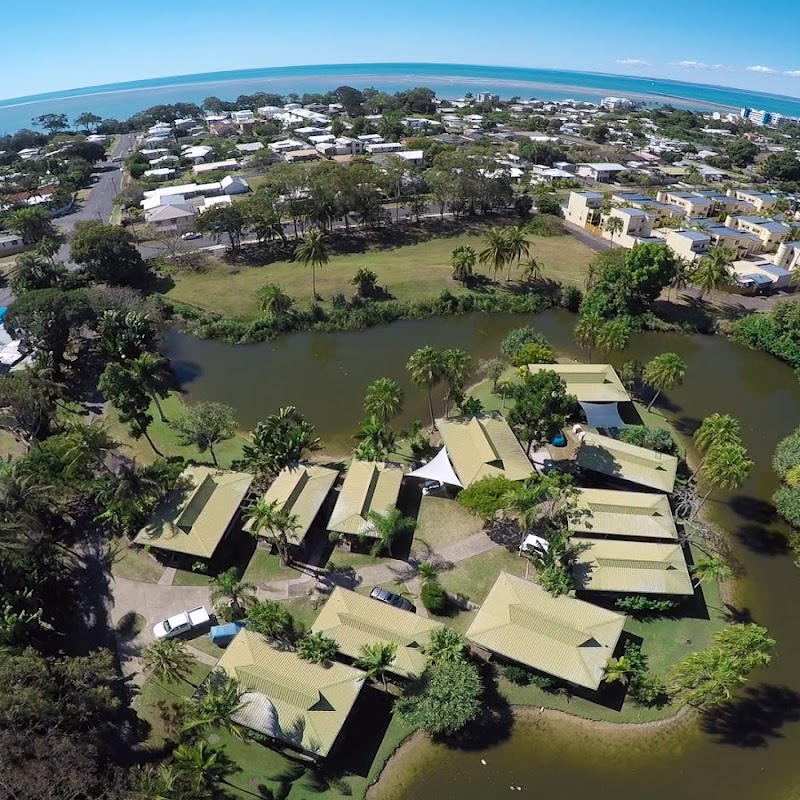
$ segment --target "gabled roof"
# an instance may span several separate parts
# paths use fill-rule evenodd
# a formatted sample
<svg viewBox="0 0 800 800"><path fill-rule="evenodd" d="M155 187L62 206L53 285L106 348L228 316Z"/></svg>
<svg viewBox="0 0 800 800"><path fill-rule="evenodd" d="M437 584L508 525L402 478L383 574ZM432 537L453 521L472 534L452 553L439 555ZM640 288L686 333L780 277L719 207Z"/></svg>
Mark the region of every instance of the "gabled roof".
<svg viewBox="0 0 800 800"><path fill-rule="evenodd" d="M618 376L613 366L606 364L529 364L528 368L531 373L549 370L559 375L565 381L568 394L574 395L579 402L630 402L630 396Z"/></svg>
<svg viewBox="0 0 800 800"><path fill-rule="evenodd" d="M599 687L607 661L612 656L625 622L625 616L567 596L553 597L533 582L502 572L495 583L466 634L468 639L486 650L570 682L593 690Z"/></svg>
<svg viewBox="0 0 800 800"><path fill-rule="evenodd" d="M363 646L387 641L397 645L396 658L389 671L404 677L418 677L426 666L427 659L422 649L428 642L432 631L444 627L440 623L413 613L392 607L352 591L337 587L324 605L312 627L312 632L321 632L335 640L340 652L354 659L361 656Z"/></svg>
<svg viewBox="0 0 800 800"><path fill-rule="evenodd" d="M439 419L436 423L454 468L463 486L467 487L485 477L503 476L513 481L525 479L534 473L534 468L504 417L497 412L478 415Z"/></svg>
<svg viewBox="0 0 800 800"><path fill-rule="evenodd" d="M571 537L571 543L581 548L572 570L578 590L647 594L692 595L694 590L681 546L677 542L668 544L619 540L604 540Z"/></svg>
<svg viewBox="0 0 800 800"><path fill-rule="evenodd" d="M402 467L398 464L386 462L370 462L354 460L348 470L338 498L327 526L330 531L365 536L375 536L374 528L368 518L370 512L385 513L395 507L403 477Z"/></svg>
<svg viewBox="0 0 800 800"><path fill-rule="evenodd" d="M211 467L193 466L184 470L175 489L171 491L137 535L134 541L138 544L205 558L211 558L236 515L254 477L246 473L221 471Z"/></svg>
<svg viewBox="0 0 800 800"><path fill-rule="evenodd" d="M174 219L193 217L196 215L195 209L189 204L165 204L146 210L145 214L147 223L158 221L166 221Z"/></svg>
<svg viewBox="0 0 800 800"><path fill-rule="evenodd" d="M575 518L568 525L570 531L596 537L650 538L677 541L678 537L667 495L591 488L580 488L576 496Z"/></svg>
<svg viewBox="0 0 800 800"><path fill-rule="evenodd" d="M669 493L673 491L677 470L678 458L630 444L609 437L591 433L586 433L577 455L577 463L582 468L658 490Z"/></svg>
<svg viewBox="0 0 800 800"><path fill-rule="evenodd" d="M265 494L266 502L277 503L278 507L286 510L297 518L297 527L286 537L291 544L300 545L338 477L338 471L315 465L298 465L282 469ZM269 539L272 534L268 530L259 532L259 536ZM252 531L251 521L247 520L243 526L246 531Z"/></svg>
<svg viewBox="0 0 800 800"><path fill-rule="evenodd" d="M260 634L242 629L229 645L217 664L218 668L237 680L245 691L244 706L234 718L235 722L320 757L328 755L364 684L365 673L352 667L337 663L321 666L303 660L293 651L274 647Z"/></svg>

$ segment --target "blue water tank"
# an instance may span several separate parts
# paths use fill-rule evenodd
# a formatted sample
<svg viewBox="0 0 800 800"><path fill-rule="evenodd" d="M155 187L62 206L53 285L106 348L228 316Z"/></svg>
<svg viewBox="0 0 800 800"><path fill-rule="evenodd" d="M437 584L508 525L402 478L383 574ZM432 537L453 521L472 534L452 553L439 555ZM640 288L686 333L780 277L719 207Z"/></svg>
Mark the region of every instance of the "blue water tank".
<svg viewBox="0 0 800 800"><path fill-rule="evenodd" d="M209 631L209 637L212 643L220 647L225 647L232 641L241 628L246 627L246 620L228 623L220 625L212 626Z"/></svg>

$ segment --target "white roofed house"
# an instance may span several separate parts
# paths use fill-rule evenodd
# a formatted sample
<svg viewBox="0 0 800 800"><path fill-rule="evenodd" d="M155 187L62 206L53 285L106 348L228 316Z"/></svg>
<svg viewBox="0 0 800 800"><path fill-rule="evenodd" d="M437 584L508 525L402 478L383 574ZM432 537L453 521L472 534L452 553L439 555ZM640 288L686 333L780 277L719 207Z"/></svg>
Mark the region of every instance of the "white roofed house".
<svg viewBox="0 0 800 800"><path fill-rule="evenodd" d="M581 163L577 165L576 174L580 177L596 182L607 182L616 180L619 175L627 171L627 167L621 164L612 162L599 162L597 163Z"/></svg>
<svg viewBox="0 0 800 800"><path fill-rule="evenodd" d="M188 231L192 228L196 217L196 211L192 205L185 203L178 204L167 204L154 207L145 211L145 220L148 225L163 233Z"/></svg>
<svg viewBox="0 0 800 800"><path fill-rule="evenodd" d="M221 170L229 171L237 169L239 165L237 160L233 158L220 161L197 164L194 166L193 170L195 174L201 174Z"/></svg>
<svg viewBox="0 0 800 800"><path fill-rule="evenodd" d="M171 179L177 174L175 169L166 167L162 167L160 168L156 168L145 170L143 177L162 181Z"/></svg>

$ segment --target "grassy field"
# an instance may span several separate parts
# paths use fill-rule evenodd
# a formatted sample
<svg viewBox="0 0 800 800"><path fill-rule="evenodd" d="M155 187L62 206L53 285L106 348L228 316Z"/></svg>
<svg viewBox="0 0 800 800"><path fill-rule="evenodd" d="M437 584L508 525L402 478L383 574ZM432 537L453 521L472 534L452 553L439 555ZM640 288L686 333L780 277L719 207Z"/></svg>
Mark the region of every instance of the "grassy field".
<svg viewBox="0 0 800 800"><path fill-rule="evenodd" d="M481 531L483 524L481 520L450 499L428 496L424 496L421 501L412 548L412 552L422 557L427 553L457 542L469 537Z"/></svg>
<svg viewBox="0 0 800 800"><path fill-rule="evenodd" d="M328 264L317 270L317 291L326 301L339 291L349 298L355 290L350 282L358 268L365 266L377 272L379 285L386 286L393 297L405 301L435 297L445 286L457 292L463 289L451 279L450 257L453 248L470 245L480 251L483 246L481 237L477 231L469 234L431 240L390 249L371 249L366 252L333 256ZM175 275L175 284L167 293L168 297L237 319L250 319L259 315L255 293L268 282L279 285L302 306L307 305L311 290L311 271L299 263L283 261L254 267L217 263L204 273ZM551 237L531 237L531 253L541 265L545 277L576 285L582 285L586 267L594 252L569 236Z"/></svg>
<svg viewBox="0 0 800 800"><path fill-rule="evenodd" d="M463 595L477 603L482 603L501 571L524 577L528 561L502 547L498 547L490 551L471 557L455 564L452 570L441 573L439 580L448 592Z"/></svg>
<svg viewBox="0 0 800 800"><path fill-rule="evenodd" d="M272 581L289 580L301 577L302 573L297 569L281 566L279 555L270 553L266 549L256 548L254 553L244 573L244 581L258 585Z"/></svg>
<svg viewBox="0 0 800 800"><path fill-rule="evenodd" d="M160 566L152 556L140 548L132 547L126 537L120 537L111 544L115 554L111 570L114 576L147 583L157 583L164 571L164 567Z"/></svg>

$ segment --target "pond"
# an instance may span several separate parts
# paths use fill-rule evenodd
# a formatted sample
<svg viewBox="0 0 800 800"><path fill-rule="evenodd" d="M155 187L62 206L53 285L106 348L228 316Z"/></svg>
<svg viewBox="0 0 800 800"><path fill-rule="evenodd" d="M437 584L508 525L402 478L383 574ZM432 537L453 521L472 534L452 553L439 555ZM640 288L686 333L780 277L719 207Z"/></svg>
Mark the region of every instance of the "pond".
<svg viewBox="0 0 800 800"><path fill-rule="evenodd" d="M689 434L711 412L730 413L742 422L744 440L756 467L741 491L713 503L715 519L729 532L742 573L737 608L768 628L779 643L771 666L755 675L743 699L709 731L692 724L679 731L668 729L648 735L619 733L533 718L520 721L509 739L483 752L463 752L425 743L404 761L402 776L380 793L387 800L483 800L520 785L524 793L565 800L591 793L595 800L672 800L676 797L787 798L800 790L800 638L797 633L796 610L800 605L800 574L787 551L783 527L768 502L777 484L769 463L776 442L800 424L800 386L791 369L765 354L741 348L721 337L639 334L616 363L634 358L644 361L665 350L679 353L687 363L686 382L660 404L679 431ZM476 360L496 355L503 336L513 328L532 323L561 354L582 357L570 336L576 317L558 310L536 316L479 314L398 323L357 333L299 333L265 344L238 346L200 340L174 331L168 338L168 350L190 400L211 399L233 404L245 429L282 405L297 404L332 450L350 450L366 385L381 376L399 379L407 394L404 422L426 417L426 396L409 383L404 366L411 352L422 346L462 347Z"/></svg>

